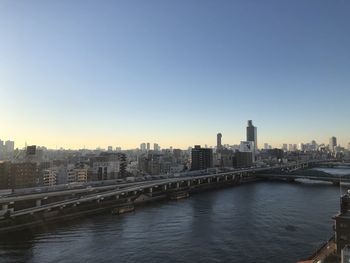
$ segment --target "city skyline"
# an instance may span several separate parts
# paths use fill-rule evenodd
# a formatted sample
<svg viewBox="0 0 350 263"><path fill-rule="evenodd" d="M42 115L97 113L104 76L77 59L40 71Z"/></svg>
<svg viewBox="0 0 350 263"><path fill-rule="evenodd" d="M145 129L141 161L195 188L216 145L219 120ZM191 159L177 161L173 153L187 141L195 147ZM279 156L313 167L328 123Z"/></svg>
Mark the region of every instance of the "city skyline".
<svg viewBox="0 0 350 263"><path fill-rule="evenodd" d="M46 146L50 148L93 148L114 145L124 148L135 148L143 141L157 142L165 147L171 146L181 148L197 144L215 145L215 133L222 132L224 144L236 144L245 139L244 124L251 118L259 129L260 149L265 142L277 147L284 143L297 143L315 140L326 144L331 136L336 136L339 144L346 146L349 140L350 123L346 121L350 113L347 103L350 96L349 56L350 37L347 33L350 20L347 10L350 4L344 1L290 2L270 1L258 3L224 1L218 5L210 1L169 2L153 1L150 5L140 1L105 2L102 6L95 2L75 1L61 1L53 3L42 1L2 1L0 5L1 58L0 75L1 113L0 138L13 139L20 148L26 143Z"/></svg>
<svg viewBox="0 0 350 263"><path fill-rule="evenodd" d="M30 145L35 145L39 147L44 147L51 150L59 149L72 150L79 150L83 149L90 150L94 150L98 149L103 150L110 150L111 147L113 151L117 149L128 150L136 149L147 150L154 150L154 146L160 149L167 149L171 148L176 149L176 148L180 149L185 150L196 145L200 145L211 148L217 148L218 138L220 134L220 141L221 147L230 146L239 146L245 139L243 138L233 143L228 143L224 140L225 136L221 133L216 134L215 143L211 144L207 142L199 143L194 143L186 145L182 147L178 147L173 145L160 145L159 140L151 141L142 141L137 144L137 142L131 147L124 147L123 144L114 144L108 143L105 145L101 145L88 147L85 145L81 147L76 148L64 147L61 145L56 145L55 147L51 147L47 145L43 145L32 143L25 142L23 146L18 144L15 140L9 139L5 139L0 137L0 144L2 141L4 148L6 143L10 142L14 144L16 149L24 149ZM333 138L337 138L334 140L339 141L337 136L333 136L324 141L318 141L314 139L306 140L307 141L291 142L283 141L277 145L272 144L268 142L261 143L261 145L258 145L258 149L264 149L268 146L270 148L282 148L291 146L291 145L300 147L300 145L313 144L314 142L318 145L330 146L330 140ZM350 145L350 142L342 144L337 142L334 146L344 147L345 149L349 149Z"/></svg>

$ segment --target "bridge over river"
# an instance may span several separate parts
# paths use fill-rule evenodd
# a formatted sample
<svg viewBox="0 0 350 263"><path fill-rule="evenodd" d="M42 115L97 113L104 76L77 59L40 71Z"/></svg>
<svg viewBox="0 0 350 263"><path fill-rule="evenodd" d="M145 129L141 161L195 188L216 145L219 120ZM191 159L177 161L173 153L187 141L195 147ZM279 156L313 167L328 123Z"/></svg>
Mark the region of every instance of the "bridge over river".
<svg viewBox="0 0 350 263"><path fill-rule="evenodd" d="M271 167L239 169L230 168L209 170L182 174L178 177L129 183L114 183L110 185L92 186L76 189L69 189L57 191L50 191L37 193L17 194L8 195L0 198L0 231L10 231L19 229L25 227L34 226L50 220L59 220L112 209L118 207L166 198L183 192L190 193L211 188L229 186L266 178L291 180L300 179L320 180L333 182L337 182L341 179L331 175L322 177L318 176L296 175L291 173L297 170L306 168L328 162L328 160L315 160L306 162L299 162ZM350 182L350 178L343 178L342 181Z"/></svg>

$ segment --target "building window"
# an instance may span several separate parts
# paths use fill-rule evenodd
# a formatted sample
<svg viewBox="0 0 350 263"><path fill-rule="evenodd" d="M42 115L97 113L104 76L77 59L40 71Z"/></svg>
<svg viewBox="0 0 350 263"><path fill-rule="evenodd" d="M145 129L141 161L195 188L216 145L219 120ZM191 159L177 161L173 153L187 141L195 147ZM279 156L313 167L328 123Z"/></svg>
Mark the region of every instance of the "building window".
<svg viewBox="0 0 350 263"><path fill-rule="evenodd" d="M347 224L341 223L340 222L340 227L343 228L347 228Z"/></svg>
<svg viewBox="0 0 350 263"><path fill-rule="evenodd" d="M340 240L344 240L344 241L348 239L346 235L341 235L340 238Z"/></svg>

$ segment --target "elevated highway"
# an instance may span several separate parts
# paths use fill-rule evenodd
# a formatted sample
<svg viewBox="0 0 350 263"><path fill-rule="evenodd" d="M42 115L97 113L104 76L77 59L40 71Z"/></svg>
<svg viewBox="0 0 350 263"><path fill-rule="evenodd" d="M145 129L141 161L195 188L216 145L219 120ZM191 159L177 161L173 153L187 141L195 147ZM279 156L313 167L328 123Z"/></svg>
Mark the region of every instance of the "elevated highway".
<svg viewBox="0 0 350 263"><path fill-rule="evenodd" d="M11 195L0 198L0 229L2 220L16 225L15 220L23 218L28 221L43 217L47 214L58 215L63 214L66 209L68 214L70 211L94 209L97 207L117 206L123 204L132 203L141 196L145 196L151 198L161 195L166 195L175 191L191 191L205 187L215 187L215 185L225 185L236 184L254 178L282 177L279 175L264 175L270 171L278 171L285 173L298 169L306 168L322 161L310 161L270 167L239 169L227 168L222 171L215 170L205 171L199 171L200 175L196 175L192 173L183 174L183 176L147 181L118 184L97 186L89 186L85 188L54 191L39 193L33 193L22 195ZM282 176L285 179L307 178L304 176L299 176L284 174ZM313 178L309 176L307 179L333 181L334 177L320 178Z"/></svg>

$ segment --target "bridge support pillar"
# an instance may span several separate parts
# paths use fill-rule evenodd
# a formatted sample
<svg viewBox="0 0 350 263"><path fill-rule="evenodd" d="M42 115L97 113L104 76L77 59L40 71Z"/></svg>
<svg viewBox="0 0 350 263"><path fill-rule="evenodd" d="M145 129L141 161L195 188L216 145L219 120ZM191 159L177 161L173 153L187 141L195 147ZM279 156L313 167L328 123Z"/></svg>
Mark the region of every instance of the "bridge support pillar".
<svg viewBox="0 0 350 263"><path fill-rule="evenodd" d="M163 188L165 190L167 190L167 185L164 185Z"/></svg>
<svg viewBox="0 0 350 263"><path fill-rule="evenodd" d="M210 177L209 179L208 177L208 183L212 182L211 181Z"/></svg>
<svg viewBox="0 0 350 263"><path fill-rule="evenodd" d="M2 204L2 208L1 213L2 215L7 213L8 211L8 204Z"/></svg>
<svg viewBox="0 0 350 263"><path fill-rule="evenodd" d="M216 179L216 182L220 182L218 181L220 180L218 176Z"/></svg>
<svg viewBox="0 0 350 263"><path fill-rule="evenodd" d="M40 207L41 205L41 199L37 199L36 202L36 207Z"/></svg>
<svg viewBox="0 0 350 263"><path fill-rule="evenodd" d="M227 181L228 177L226 175L225 177L225 181Z"/></svg>
<svg viewBox="0 0 350 263"><path fill-rule="evenodd" d="M187 186L190 186L191 185L191 181L187 181Z"/></svg>
<svg viewBox="0 0 350 263"><path fill-rule="evenodd" d="M152 193L153 192L153 188L151 188L153 187L149 188L149 192Z"/></svg>
<svg viewBox="0 0 350 263"><path fill-rule="evenodd" d="M176 183L176 188L179 188L179 182Z"/></svg>
<svg viewBox="0 0 350 263"><path fill-rule="evenodd" d="M115 198L117 201L119 199L119 195L116 195Z"/></svg>
<svg viewBox="0 0 350 263"><path fill-rule="evenodd" d="M200 178L199 180L198 178L198 184L202 183L201 182Z"/></svg>

